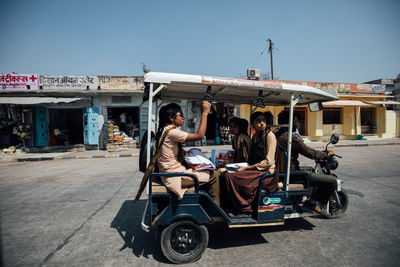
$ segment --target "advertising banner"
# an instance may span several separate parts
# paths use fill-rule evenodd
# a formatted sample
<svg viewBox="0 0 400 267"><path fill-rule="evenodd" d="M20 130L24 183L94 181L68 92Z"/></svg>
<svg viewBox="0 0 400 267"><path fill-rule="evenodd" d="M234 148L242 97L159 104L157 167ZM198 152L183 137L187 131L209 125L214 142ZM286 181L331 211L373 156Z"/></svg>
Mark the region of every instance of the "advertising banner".
<svg viewBox="0 0 400 267"><path fill-rule="evenodd" d="M141 76L99 76L99 84L101 89L118 90L120 89L125 90L141 90L144 84L143 81L143 77Z"/></svg>
<svg viewBox="0 0 400 267"><path fill-rule="evenodd" d="M324 90L334 88L339 93L357 93L378 94L385 94L386 89L386 85L376 84L369 84L347 83L339 83L317 82L311 82L291 81L283 81L281 82L287 83L305 85L313 87L317 89Z"/></svg>
<svg viewBox="0 0 400 267"><path fill-rule="evenodd" d="M1 74L0 81L0 85L1 89L39 89L39 82L38 75L36 74L22 74L12 73L8 73L6 74Z"/></svg>
<svg viewBox="0 0 400 267"><path fill-rule="evenodd" d="M84 90L89 89L93 90L98 89L99 84L99 80L97 76L56 76L40 75L40 85L41 89L57 89Z"/></svg>

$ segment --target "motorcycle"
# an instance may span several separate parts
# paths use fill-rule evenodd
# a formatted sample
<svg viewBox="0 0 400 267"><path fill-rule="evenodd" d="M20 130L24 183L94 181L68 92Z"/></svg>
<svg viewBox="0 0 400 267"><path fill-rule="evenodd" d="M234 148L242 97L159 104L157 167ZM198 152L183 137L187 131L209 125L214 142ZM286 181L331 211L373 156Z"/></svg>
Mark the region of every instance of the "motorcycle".
<svg viewBox="0 0 400 267"><path fill-rule="evenodd" d="M348 202L348 195L342 187L343 183L343 180L339 179L337 175L330 171L337 169L339 165L337 158L343 158L337 154L324 159L319 159L315 160L315 167L311 170L317 174L321 174L335 177L336 182L335 189L329 197L327 203L321 203L323 204L322 208L326 210L322 214L328 219L335 218L342 214L347 210ZM324 151L327 152L328 145L333 144L337 144L339 140L339 136L334 133L331 137L329 142L326 146ZM312 199L315 193L318 188L318 184L317 186L310 186L310 199ZM325 180L331 180L328 176Z"/></svg>

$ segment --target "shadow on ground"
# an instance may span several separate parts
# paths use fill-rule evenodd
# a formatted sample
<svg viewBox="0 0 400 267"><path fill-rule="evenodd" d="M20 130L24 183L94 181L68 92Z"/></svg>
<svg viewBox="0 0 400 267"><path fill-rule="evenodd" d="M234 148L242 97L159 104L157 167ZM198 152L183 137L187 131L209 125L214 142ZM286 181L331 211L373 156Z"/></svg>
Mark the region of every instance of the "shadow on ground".
<svg viewBox="0 0 400 267"><path fill-rule="evenodd" d="M142 256L148 259L151 254L155 260L164 263L169 263L162 253L158 240L154 231L148 233L141 229L141 220L146 200L140 200L134 203L130 200L125 200L112 222L111 227L117 230L123 241L120 251L129 248L136 257ZM314 225L304 219L295 219L287 220L284 226L262 227L256 227L229 229L225 223L217 223L209 225L209 243L208 247L212 249L221 249L231 247L236 247L267 243L269 242L261 235L266 232L289 231L297 231L312 230Z"/></svg>
<svg viewBox="0 0 400 267"><path fill-rule="evenodd" d="M168 263L167 259L163 255L154 231L146 232L141 228L141 220L146 200L140 200L134 203L130 200L125 200L112 222L110 227L117 230L123 241L120 251L121 251L127 248L131 249L133 254L137 257L143 256L148 259L151 254L154 259L160 262Z"/></svg>
<svg viewBox="0 0 400 267"><path fill-rule="evenodd" d="M314 225L304 219L300 218L296 219L287 220L284 226L256 227L252 227L229 229L225 223L220 223L211 225L208 229L210 238L208 247L214 249L221 249L231 247L236 247L267 243L269 242L261 235L266 232L271 233L271 232L288 231L298 231L313 230Z"/></svg>

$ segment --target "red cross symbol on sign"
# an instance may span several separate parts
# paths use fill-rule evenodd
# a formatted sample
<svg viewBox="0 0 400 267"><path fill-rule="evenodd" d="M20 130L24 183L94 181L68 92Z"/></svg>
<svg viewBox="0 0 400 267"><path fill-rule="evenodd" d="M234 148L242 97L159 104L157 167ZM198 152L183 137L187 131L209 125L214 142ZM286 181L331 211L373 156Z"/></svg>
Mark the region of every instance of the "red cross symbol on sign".
<svg viewBox="0 0 400 267"><path fill-rule="evenodd" d="M30 77L29 78L32 82L36 82L34 81L38 78L33 75Z"/></svg>

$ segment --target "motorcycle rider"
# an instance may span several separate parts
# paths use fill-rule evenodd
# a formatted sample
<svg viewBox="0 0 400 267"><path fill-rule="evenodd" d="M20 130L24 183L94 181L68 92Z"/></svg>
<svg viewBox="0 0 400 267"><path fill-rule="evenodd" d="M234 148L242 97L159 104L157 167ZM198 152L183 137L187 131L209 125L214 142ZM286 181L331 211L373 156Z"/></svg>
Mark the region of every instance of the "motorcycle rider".
<svg viewBox="0 0 400 267"><path fill-rule="evenodd" d="M334 155L334 152L330 150L326 151L321 151L315 150L307 146L299 134L297 133L295 125L293 125L291 160L291 164L290 169L294 176L296 176L296 171L301 171L301 174L308 176L309 182L311 187L318 186L318 188L313 197L313 201L308 202L316 212L323 213L326 211L321 207L328 202L329 198L336 189L336 179L334 176L316 173L311 170L312 168L307 169L300 168L298 158L299 154L311 159L325 159ZM281 151L287 151L288 137L289 139L288 127L281 127L276 134L277 140L277 144ZM289 124L289 111L282 111L278 116L278 125Z"/></svg>

